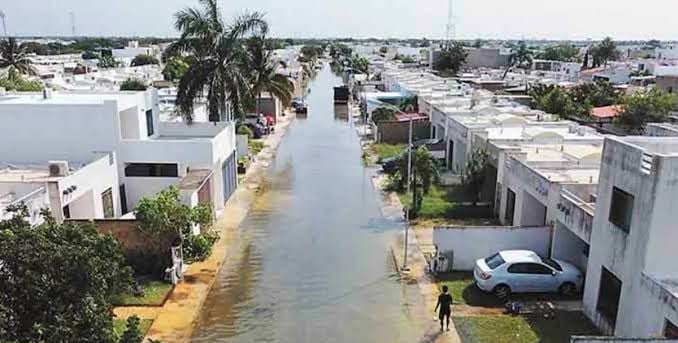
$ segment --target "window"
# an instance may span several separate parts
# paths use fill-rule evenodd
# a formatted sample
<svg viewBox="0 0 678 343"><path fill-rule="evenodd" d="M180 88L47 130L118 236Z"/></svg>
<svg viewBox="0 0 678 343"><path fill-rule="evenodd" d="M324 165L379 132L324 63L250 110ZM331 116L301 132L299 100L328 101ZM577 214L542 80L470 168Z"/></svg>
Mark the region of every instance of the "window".
<svg viewBox="0 0 678 343"><path fill-rule="evenodd" d="M510 273L522 274L526 274L529 273L529 267L527 263L515 263L517 264L513 264L506 270Z"/></svg>
<svg viewBox="0 0 678 343"><path fill-rule="evenodd" d="M615 326L619 304L622 282L608 270L605 267L601 267L602 269L599 288L598 299L596 309L606 319L610 322L613 327Z"/></svg>
<svg viewBox="0 0 678 343"><path fill-rule="evenodd" d="M610 209L609 220L618 227L627 232L629 232L631 223L634 201L634 196L614 186L612 193L612 196Z"/></svg>
<svg viewBox="0 0 678 343"><path fill-rule="evenodd" d="M499 253L497 253L485 259L485 262L488 266L492 270L505 263L504 259L501 257Z"/></svg>
<svg viewBox="0 0 678 343"><path fill-rule="evenodd" d="M553 273L553 270L546 266L540 264L534 263L529 263L527 269L528 274L540 274L544 275L548 274L549 275Z"/></svg>
<svg viewBox="0 0 678 343"><path fill-rule="evenodd" d="M130 177L178 177L178 168L177 164L152 164L136 163L126 164L125 171L125 176Z"/></svg>
<svg viewBox="0 0 678 343"><path fill-rule="evenodd" d="M556 270L561 271L563 270L561 265L554 260L547 258L542 258L542 262L546 264Z"/></svg>
<svg viewBox="0 0 678 343"><path fill-rule="evenodd" d="M70 219L71 217L70 209L69 205L67 205L63 207L63 215L64 219Z"/></svg>
<svg viewBox="0 0 678 343"><path fill-rule="evenodd" d="M668 320L666 320L664 332L664 336L665 338L674 339L678 338L678 327Z"/></svg>
<svg viewBox="0 0 678 343"><path fill-rule="evenodd" d="M102 193L101 198L102 196L102 202L104 218L112 218L115 216L114 211L113 198L112 193L112 189L110 188L108 189Z"/></svg>
<svg viewBox="0 0 678 343"><path fill-rule="evenodd" d="M122 184L119 186L119 190L121 206L122 214L126 214L128 211L126 193L125 186L126 185Z"/></svg>
<svg viewBox="0 0 678 343"><path fill-rule="evenodd" d="M147 136L151 137L154 133L154 127L153 114L151 109L150 109L146 111L146 118L147 132Z"/></svg>

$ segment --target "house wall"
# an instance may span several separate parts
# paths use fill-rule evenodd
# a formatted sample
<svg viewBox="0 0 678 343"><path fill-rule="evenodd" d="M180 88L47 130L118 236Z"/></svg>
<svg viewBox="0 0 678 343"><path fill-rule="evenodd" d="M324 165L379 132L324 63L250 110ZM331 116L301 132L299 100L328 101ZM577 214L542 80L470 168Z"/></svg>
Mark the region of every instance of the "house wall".
<svg viewBox="0 0 678 343"><path fill-rule="evenodd" d="M504 55L500 54L501 49L485 48L475 48L471 49L466 49L467 55L466 62L464 65L465 68L471 69L484 67L487 68L499 68L508 65L508 55Z"/></svg>
<svg viewBox="0 0 678 343"><path fill-rule="evenodd" d="M499 227L436 227L433 231L433 244L437 246L440 252L454 251L453 269L463 271L473 270L477 259L484 258L502 250L524 249L531 250L542 256L547 256L550 244L550 228L546 227L523 228L515 227L497 226Z"/></svg>
<svg viewBox="0 0 678 343"><path fill-rule="evenodd" d="M409 139L409 122L381 122L377 124L378 132L378 141L391 144L400 143L407 143ZM429 121L419 121L413 122L412 129L413 141L421 139L426 139L430 137L431 126Z"/></svg>
<svg viewBox="0 0 678 343"><path fill-rule="evenodd" d="M650 234L654 229L655 223L659 224L651 215L658 201L657 190L661 187L666 187L668 191L676 191L670 184L657 184L655 175L646 175L641 169L643 150L615 139L607 138L604 145L597 197L596 212L593 223L588 271L583 300L585 312L604 332L622 336L632 336L649 331L641 325L639 308L645 308L647 299L639 294L641 272L646 265L646 256ZM618 314L614 333L610 322L606 321L595 308L597 304L601 270L603 266L613 273L622 283ZM626 232L609 221L612 190L615 186L634 196L633 212L630 228L630 232ZM676 268L668 265L669 261L663 261L655 269L671 269ZM652 174L660 163L655 155ZM672 235L661 238L671 242ZM675 227L665 221L669 228Z"/></svg>
<svg viewBox="0 0 678 343"><path fill-rule="evenodd" d="M581 271L585 273L587 268L589 245L584 241L578 237L558 221L554 229L552 252L551 257L568 262L578 267Z"/></svg>
<svg viewBox="0 0 678 343"><path fill-rule="evenodd" d="M36 161L59 160L81 161L90 160L94 151L115 151L120 136L117 105L115 101L104 101L103 104L81 105L42 104L38 103L32 105L20 104L3 104L1 108L2 125L0 125L0 154L3 160L16 161Z"/></svg>

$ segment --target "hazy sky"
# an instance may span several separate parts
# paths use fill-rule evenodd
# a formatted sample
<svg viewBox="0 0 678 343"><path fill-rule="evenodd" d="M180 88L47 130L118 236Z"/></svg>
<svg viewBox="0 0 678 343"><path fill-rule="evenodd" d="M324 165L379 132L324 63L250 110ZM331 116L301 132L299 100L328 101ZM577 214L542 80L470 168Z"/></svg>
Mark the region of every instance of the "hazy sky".
<svg viewBox="0 0 678 343"><path fill-rule="evenodd" d="M671 0L453 0L457 38L505 38L598 39L608 35L616 39L656 39L671 40L678 39L678 27L674 21L678 12L678 0ZM246 10L258 10L266 13L271 26L272 35L280 37L373 37L438 38L444 36L448 4L446 0L220 0L225 17L229 17ZM163 36L175 36L172 15L180 8L197 5L195 0L0 0L0 9L6 13L7 29L10 35L70 35L71 29L69 12L74 12L77 35Z"/></svg>

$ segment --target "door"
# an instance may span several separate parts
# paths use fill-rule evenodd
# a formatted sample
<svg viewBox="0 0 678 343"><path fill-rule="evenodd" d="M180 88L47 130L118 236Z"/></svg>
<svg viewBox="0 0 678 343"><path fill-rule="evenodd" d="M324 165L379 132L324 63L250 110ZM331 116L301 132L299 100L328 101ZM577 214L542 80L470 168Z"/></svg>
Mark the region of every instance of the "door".
<svg viewBox="0 0 678 343"><path fill-rule="evenodd" d="M453 140L449 140L448 150L447 157L447 166L449 170L453 169L454 147L454 142Z"/></svg>
<svg viewBox="0 0 678 343"><path fill-rule="evenodd" d="M529 263L527 267L528 281L528 292L552 292L557 291L559 286L558 284L559 278L555 275L553 270L549 267L539 263Z"/></svg>
<svg viewBox="0 0 678 343"><path fill-rule="evenodd" d="M529 284L528 263L515 263L507 268L508 275L507 280L510 287L513 292L528 292L529 288L530 288Z"/></svg>
<svg viewBox="0 0 678 343"><path fill-rule="evenodd" d="M115 215L114 210L114 206L112 192L112 190L113 189L109 188L101 194L104 218L109 219L114 217Z"/></svg>
<svg viewBox="0 0 678 343"><path fill-rule="evenodd" d="M224 199L224 203L228 200L235 190L237 186L237 168L235 158L235 151L222 163L223 190Z"/></svg>
<svg viewBox="0 0 678 343"><path fill-rule="evenodd" d="M504 220L505 218L505 225L512 226L514 221L515 201L516 197L515 192L514 192L509 188L507 188L507 198L505 215Z"/></svg>

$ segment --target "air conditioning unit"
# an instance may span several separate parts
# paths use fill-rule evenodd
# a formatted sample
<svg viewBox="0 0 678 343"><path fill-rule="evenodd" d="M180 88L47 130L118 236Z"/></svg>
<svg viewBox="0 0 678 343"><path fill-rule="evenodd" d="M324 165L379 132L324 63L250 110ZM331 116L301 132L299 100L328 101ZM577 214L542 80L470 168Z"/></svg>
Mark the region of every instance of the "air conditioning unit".
<svg viewBox="0 0 678 343"><path fill-rule="evenodd" d="M69 174L69 167L68 162L64 161L50 161L49 164L49 173L50 177L61 177L68 176Z"/></svg>

